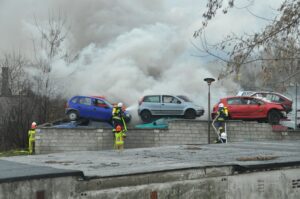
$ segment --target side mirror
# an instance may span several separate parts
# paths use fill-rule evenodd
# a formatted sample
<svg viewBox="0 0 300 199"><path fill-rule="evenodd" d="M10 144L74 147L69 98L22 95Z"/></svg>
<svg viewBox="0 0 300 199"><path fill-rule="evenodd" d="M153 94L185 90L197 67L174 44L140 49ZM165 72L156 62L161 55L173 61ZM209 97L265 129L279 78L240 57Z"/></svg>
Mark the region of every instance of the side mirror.
<svg viewBox="0 0 300 199"><path fill-rule="evenodd" d="M158 124L156 122L152 122L154 123L152 124L156 126Z"/></svg>
<svg viewBox="0 0 300 199"><path fill-rule="evenodd" d="M177 104L181 104L181 101L177 101Z"/></svg>

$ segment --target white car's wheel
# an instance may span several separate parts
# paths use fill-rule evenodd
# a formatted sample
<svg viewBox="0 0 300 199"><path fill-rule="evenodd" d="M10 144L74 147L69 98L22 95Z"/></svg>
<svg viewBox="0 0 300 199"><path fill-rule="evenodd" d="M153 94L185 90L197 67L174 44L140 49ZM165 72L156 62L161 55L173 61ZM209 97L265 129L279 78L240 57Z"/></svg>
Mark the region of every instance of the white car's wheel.
<svg viewBox="0 0 300 199"><path fill-rule="evenodd" d="M143 110L141 113L141 120L142 118L143 122L148 123L152 121L152 117L151 112L147 110Z"/></svg>
<svg viewBox="0 0 300 199"><path fill-rule="evenodd" d="M194 110L190 109L186 110L186 111L184 115L185 118L188 119L195 119L196 117L196 112Z"/></svg>

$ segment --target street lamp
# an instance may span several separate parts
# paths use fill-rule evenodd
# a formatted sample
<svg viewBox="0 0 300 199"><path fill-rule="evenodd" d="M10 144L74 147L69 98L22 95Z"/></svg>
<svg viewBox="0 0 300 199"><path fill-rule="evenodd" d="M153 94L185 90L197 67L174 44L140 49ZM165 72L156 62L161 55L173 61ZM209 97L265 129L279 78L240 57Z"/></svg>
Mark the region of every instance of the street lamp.
<svg viewBox="0 0 300 199"><path fill-rule="evenodd" d="M210 144L210 123L211 119L210 106L210 87L211 83L215 81L215 79L213 78L205 78L204 81L206 81L208 85L208 144Z"/></svg>

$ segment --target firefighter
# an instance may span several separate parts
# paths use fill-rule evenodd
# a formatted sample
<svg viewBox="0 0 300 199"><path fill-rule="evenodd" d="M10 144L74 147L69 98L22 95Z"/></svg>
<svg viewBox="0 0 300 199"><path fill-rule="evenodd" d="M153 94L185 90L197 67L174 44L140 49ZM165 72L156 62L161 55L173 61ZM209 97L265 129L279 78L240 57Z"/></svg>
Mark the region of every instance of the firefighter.
<svg viewBox="0 0 300 199"><path fill-rule="evenodd" d="M30 130L28 131L29 143L29 154L31 154L31 155L35 153L35 140L36 128L37 126L36 122L32 122Z"/></svg>
<svg viewBox="0 0 300 199"><path fill-rule="evenodd" d="M126 135L125 134L120 125L117 125L115 129L115 149L122 150L123 150L124 146L124 139Z"/></svg>
<svg viewBox="0 0 300 199"><path fill-rule="evenodd" d="M115 131L117 126L120 125L123 129L127 130L126 125L124 118L124 113L123 108L122 110L123 105L120 101L118 104L113 107L112 113L112 117L113 131Z"/></svg>
<svg viewBox="0 0 300 199"><path fill-rule="evenodd" d="M223 143L227 141L227 136L225 126L225 122L228 117L228 110L226 106L225 108L223 103L221 103L218 105L218 109L216 119L216 127L218 131L219 139L217 142L219 142Z"/></svg>

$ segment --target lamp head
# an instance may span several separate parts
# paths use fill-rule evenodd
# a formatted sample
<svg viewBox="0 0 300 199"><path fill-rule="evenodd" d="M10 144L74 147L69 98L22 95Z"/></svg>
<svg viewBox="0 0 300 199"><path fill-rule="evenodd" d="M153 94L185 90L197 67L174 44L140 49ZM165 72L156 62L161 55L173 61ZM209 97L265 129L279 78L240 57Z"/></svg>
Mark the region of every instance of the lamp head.
<svg viewBox="0 0 300 199"><path fill-rule="evenodd" d="M213 78L205 78L204 81L206 81L208 85L212 85L210 84L216 80Z"/></svg>

